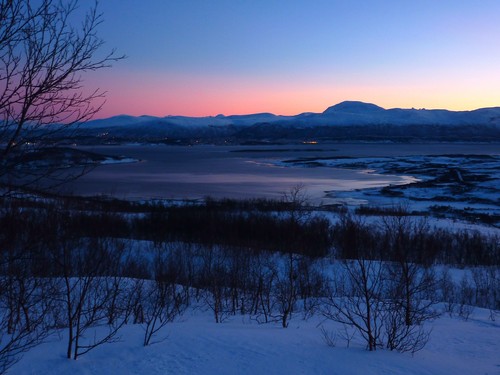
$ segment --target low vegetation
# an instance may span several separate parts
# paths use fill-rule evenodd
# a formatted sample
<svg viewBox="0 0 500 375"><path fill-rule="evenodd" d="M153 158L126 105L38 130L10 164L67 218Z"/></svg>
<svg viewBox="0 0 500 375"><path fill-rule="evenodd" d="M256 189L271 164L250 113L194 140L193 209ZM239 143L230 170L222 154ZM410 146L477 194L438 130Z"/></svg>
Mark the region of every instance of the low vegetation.
<svg viewBox="0 0 500 375"><path fill-rule="evenodd" d="M94 198L3 199L0 211L0 311L0 373L6 372L25 352L41 342L52 332L66 329L68 339L66 357L75 359L101 345L119 338L120 328L127 324L141 324L144 328L144 346L154 343L161 328L178 317L190 306L208 309L218 324L236 314L248 315L258 323L275 322L286 328L293 313L304 317L319 314L340 324L364 339L368 350L382 349L415 352L424 346L430 334L424 323L444 312L468 319L476 305L492 310L500 310L500 255L498 238L478 232L433 228L425 219L407 214L404 210L394 210L374 219L345 212L333 214L310 210L298 189L278 201L262 200L240 201L207 199L202 203L169 204L125 202ZM461 279L451 274L449 268L463 268ZM335 334L324 328L325 339L331 343ZM96 335L93 330L99 326L107 327Z"/></svg>

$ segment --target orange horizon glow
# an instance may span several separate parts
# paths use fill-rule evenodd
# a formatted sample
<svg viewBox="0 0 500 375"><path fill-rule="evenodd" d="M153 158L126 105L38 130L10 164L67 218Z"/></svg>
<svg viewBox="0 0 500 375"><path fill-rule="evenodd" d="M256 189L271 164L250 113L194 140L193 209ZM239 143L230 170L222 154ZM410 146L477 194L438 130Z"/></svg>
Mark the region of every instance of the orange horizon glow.
<svg viewBox="0 0 500 375"><path fill-rule="evenodd" d="M225 105L218 102L213 103L208 101L194 106L183 103L171 103L171 105L148 109L148 106L143 106L136 104L127 104L125 110L122 103L118 103L114 104L112 100L108 100L100 111L96 115L93 119L102 119L120 115L139 116L145 115L157 117L177 116L194 117L213 117L219 115L229 116L232 115L247 115L261 113L271 113L275 115L288 116L292 116L307 112L314 113L321 113L329 107L344 101L358 101L375 104L385 109L399 108L408 109L412 108L421 109L440 109L454 111L471 111L482 108L496 107L500 107L494 103L486 104L478 103L475 105L466 102L462 104L450 100L448 104L436 105L423 103L415 105L406 104L403 100L400 105L395 101L362 99L362 97L341 97L330 101L322 100L323 104L314 103L314 105L307 105L305 99L301 105L291 105L276 103L265 105L249 105L245 104L237 105ZM386 102L391 104L385 105ZM170 109L163 109L167 107Z"/></svg>
<svg viewBox="0 0 500 375"><path fill-rule="evenodd" d="M419 1L381 0L376 2L335 0L315 2L299 0L285 4L277 0L220 2L151 0L147 2L104 1L99 4L105 17L99 34L109 47L129 56L105 71L88 72L84 87L99 87L108 92L106 103L97 117L102 118L121 114L163 116L173 115L197 117L268 112L278 115L295 115L305 112L323 112L326 108L346 100L369 102L385 108L417 108L463 110L500 106L500 49L495 47L500 37L500 1L484 0L479 7L475 1Z"/></svg>
<svg viewBox="0 0 500 375"><path fill-rule="evenodd" d="M487 87L475 90L451 84L442 88L425 86L411 85L406 88L402 85L387 86L379 85L341 85L329 84L320 85L280 82L265 83L253 81L240 81L217 79L163 79L143 77L139 82L127 81L111 82L106 101L102 109L95 118L105 118L123 114L134 116L147 115L160 117L173 116L205 117L219 115L240 115L267 112L278 115L291 116L306 112L320 113L331 106L347 100L352 100L372 103L387 109L394 108L411 108L444 109L456 111L466 111L480 108L500 106L500 98L497 91Z"/></svg>
<svg viewBox="0 0 500 375"><path fill-rule="evenodd" d="M455 79L456 75L452 70L446 74L441 71L440 76L430 80L422 80L419 73L408 77L402 74L372 78L367 75L348 80L338 76L321 72L304 77L285 75L268 76L204 75L169 74L159 71L126 71L114 68L105 72L105 78L92 76L85 82L91 87L100 87L107 90L106 103L95 118L105 118L122 114L135 116L146 115L161 117L172 115L177 116L202 117L219 115L240 115L267 112L279 115L291 116L306 112L320 113L331 106L347 100L369 102L387 109L394 108L411 108L444 109L456 111L466 111L480 108L500 106L500 77L483 77L478 73L471 78L460 80Z"/></svg>

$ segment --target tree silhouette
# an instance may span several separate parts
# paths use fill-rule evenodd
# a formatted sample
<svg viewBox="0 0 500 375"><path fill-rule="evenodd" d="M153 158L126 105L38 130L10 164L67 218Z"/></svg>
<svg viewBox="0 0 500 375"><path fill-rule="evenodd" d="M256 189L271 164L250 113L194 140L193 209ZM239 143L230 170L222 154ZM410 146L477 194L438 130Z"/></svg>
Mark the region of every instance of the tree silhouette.
<svg viewBox="0 0 500 375"><path fill-rule="evenodd" d="M76 174L74 170L68 173L69 168L75 161L60 155L51 159L44 152L57 135L63 133L67 135L76 130L79 124L93 117L103 105L105 93L99 89L89 90L84 89L83 75L109 66L124 56L117 56L114 50L101 54L104 42L97 34L97 30L103 19L96 6L90 7L83 18L76 12L80 1L44 0L35 2L27 0L0 0L0 181L3 186L32 186L44 179L59 181L67 179Z"/></svg>

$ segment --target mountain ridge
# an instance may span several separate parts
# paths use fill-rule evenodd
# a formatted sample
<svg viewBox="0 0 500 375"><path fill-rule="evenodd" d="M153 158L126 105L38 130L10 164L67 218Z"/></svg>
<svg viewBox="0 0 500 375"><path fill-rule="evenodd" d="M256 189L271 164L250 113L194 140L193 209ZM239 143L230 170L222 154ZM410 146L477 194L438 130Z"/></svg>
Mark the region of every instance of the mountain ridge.
<svg viewBox="0 0 500 375"><path fill-rule="evenodd" d="M84 126L93 127L123 126L140 124L144 125L149 122L160 123L170 123L183 126L234 125L253 125L264 122L276 122L300 120L308 120L313 125L354 125L381 124L402 125L406 124L419 125L429 124L438 125L471 124L477 125L486 124L500 125L500 107L487 107L464 111L454 111L443 109L412 109L394 108L386 109L375 104L358 101L344 101L327 108L322 113L306 112L291 116L279 115L268 112L238 115L239 114L196 117L172 115L161 117L145 115L140 116L120 115L107 118L88 121Z"/></svg>
<svg viewBox="0 0 500 375"><path fill-rule="evenodd" d="M500 142L500 107L490 107L467 111L451 111L443 109L405 109L397 108L385 109L374 104L357 101L344 101L328 108L321 113L307 112L292 116L277 115L270 113L261 113L242 115L222 115L201 117L175 116L158 117L145 115L136 117L125 115L114 116L107 119L93 120L80 125L78 136L88 142L109 143L118 142L145 142L190 143L222 143L226 144L252 142L290 142L313 140L342 141L360 140L367 141L463 141Z"/></svg>

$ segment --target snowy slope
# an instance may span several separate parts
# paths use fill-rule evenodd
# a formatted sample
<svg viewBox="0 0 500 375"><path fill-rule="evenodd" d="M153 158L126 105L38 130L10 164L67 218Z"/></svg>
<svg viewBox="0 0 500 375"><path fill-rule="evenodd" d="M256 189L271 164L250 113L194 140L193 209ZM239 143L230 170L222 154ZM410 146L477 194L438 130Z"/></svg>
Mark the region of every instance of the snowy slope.
<svg viewBox="0 0 500 375"><path fill-rule="evenodd" d="M416 109L385 109L374 104L352 101L346 101L328 108L322 113L305 113L294 116L280 116L269 113L262 113L246 115L235 115L227 116L221 115L206 117L196 117L174 116L159 117L145 116L135 117L123 115L87 122L83 127L90 128L98 128L124 126L145 125L155 123L159 123L190 127L217 126L233 125L238 126L249 126L261 123L276 123L293 125L298 122L302 125L314 126L319 125L351 125L384 124L401 125L408 124L417 125L422 124L445 125L500 125L500 107L478 109L473 111L459 111Z"/></svg>
<svg viewBox="0 0 500 375"><path fill-rule="evenodd" d="M304 113L293 116L282 116L269 113L261 113L246 115L222 115L203 117L172 116L160 117L145 116L135 117L123 115L105 119L91 121L80 125L78 136L113 139L144 142L171 139L195 139L202 142L226 142L229 138L238 142L257 140L268 141L321 139L322 140L391 140L404 141L409 139L439 141L475 141L488 142L500 140L500 107L457 112L442 110L410 109L385 109L374 104L352 101L347 101L328 108L322 113Z"/></svg>
<svg viewBox="0 0 500 375"><path fill-rule="evenodd" d="M413 356L385 350L367 352L360 342L351 342L349 349L343 339L338 339L335 347L329 347L323 341L319 326L324 322L319 318L313 318L305 322L299 314L295 314L287 330L273 324L260 325L243 316L236 316L221 324L215 324L210 314L199 310L189 312L179 321L168 325L160 335L161 342L147 347L141 346L143 330L139 325L128 325L122 332L121 341L99 347L75 361L65 359L64 336L53 337L53 341L38 347L27 353L23 359L11 369L10 373L19 375L36 374L40 375L57 374L65 375L112 374L204 374L208 375L237 374L303 374L376 375L380 374L403 375L467 375L500 374L500 323L488 320L486 310L476 309L472 318L467 321L444 316L431 323L433 329L430 341L424 349ZM326 321L325 328L334 330L340 328Z"/></svg>
<svg viewBox="0 0 500 375"><path fill-rule="evenodd" d="M127 126L137 125L143 123L154 121L160 118L157 117L144 115L136 117L127 115L120 115L114 116L109 118L93 120L86 122L83 126L87 127L100 128L108 127Z"/></svg>
<svg viewBox="0 0 500 375"><path fill-rule="evenodd" d="M341 125L382 124L402 125L406 124L417 125L421 124L438 125L500 125L500 107L479 109L472 111L452 111L435 109L431 110L423 109L405 109L395 108L387 110L373 104L353 101L346 101L330 107L318 118L323 122L328 119L333 124Z"/></svg>
<svg viewBox="0 0 500 375"><path fill-rule="evenodd" d="M93 120L82 125L87 128L101 128L123 126L127 126L157 124L167 124L189 127L218 126L236 125L241 126L247 126L263 122L287 121L293 117L279 116L268 113L260 113L262 114L242 115L237 115L227 116L221 115L205 117L169 116L164 117L142 116L136 117L124 115L116 116L106 119Z"/></svg>

